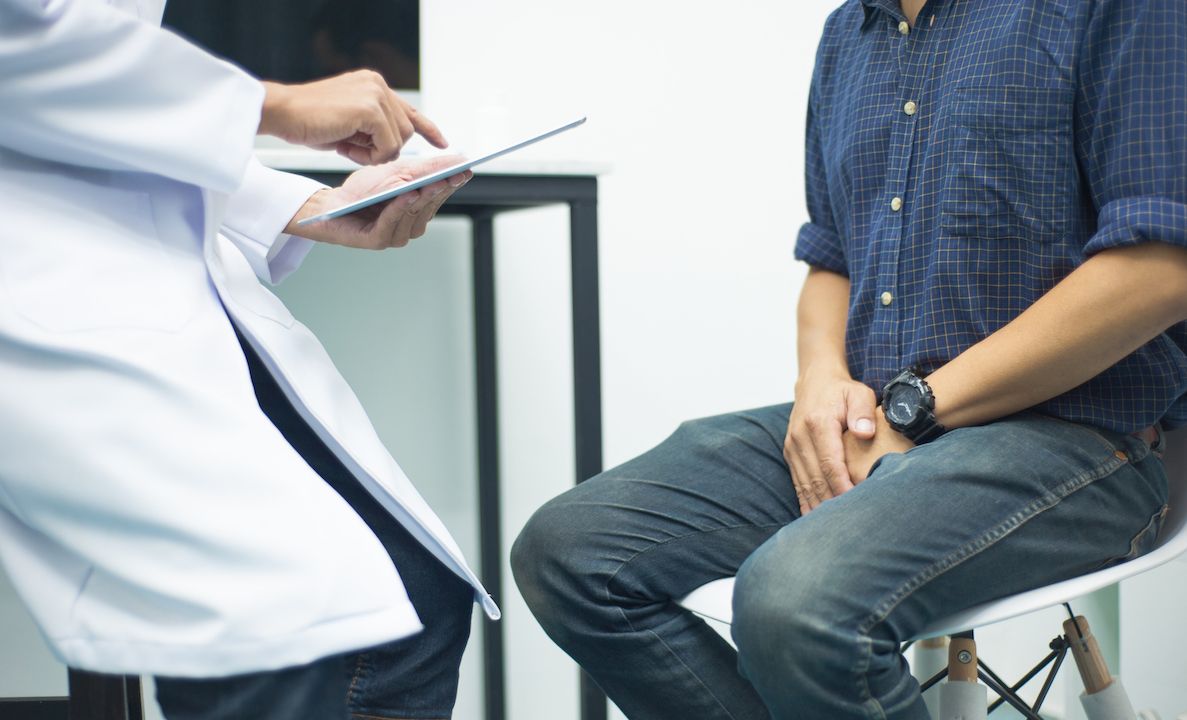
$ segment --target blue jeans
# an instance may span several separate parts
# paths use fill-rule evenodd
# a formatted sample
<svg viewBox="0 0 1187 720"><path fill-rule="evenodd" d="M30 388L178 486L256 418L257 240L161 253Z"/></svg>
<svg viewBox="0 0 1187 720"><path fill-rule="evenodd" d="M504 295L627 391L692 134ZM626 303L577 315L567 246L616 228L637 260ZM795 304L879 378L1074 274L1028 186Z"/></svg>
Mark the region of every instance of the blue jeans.
<svg viewBox="0 0 1187 720"><path fill-rule="evenodd" d="M408 595L425 629L416 635L356 653L328 658L302 667L213 679L156 678L157 698L167 720L342 720L351 717L361 720L450 718L456 698L461 658L469 636L474 591L419 544L353 477L294 409L251 347L240 337L260 408L307 463L351 505L384 545L403 579Z"/></svg>
<svg viewBox="0 0 1187 720"><path fill-rule="evenodd" d="M1026 412L985 426L955 430L932 443L882 458L866 481L801 518L782 449L790 404L683 423L673 436L643 455L583 483L546 504L530 520L512 549L512 566L522 594L546 632L585 669L631 719L927 720L928 714L899 646L931 621L989 600L1080 575L1146 552L1155 540L1167 497L1165 470L1146 444L1137 438ZM712 580L737 574L733 630L738 652L674 600Z"/></svg>

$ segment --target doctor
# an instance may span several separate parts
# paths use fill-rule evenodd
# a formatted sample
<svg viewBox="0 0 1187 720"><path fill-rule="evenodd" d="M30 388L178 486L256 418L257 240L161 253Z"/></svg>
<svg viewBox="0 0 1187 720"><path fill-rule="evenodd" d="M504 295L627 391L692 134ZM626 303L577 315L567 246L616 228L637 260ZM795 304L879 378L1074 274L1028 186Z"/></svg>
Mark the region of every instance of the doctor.
<svg viewBox="0 0 1187 720"><path fill-rule="evenodd" d="M259 281L277 282L296 268L314 240L371 248L398 246L421 234L439 206L469 175L455 177L401 197L377 211L316 226L300 238L292 221L430 170L433 164L388 163L414 131L443 147L441 133L367 71L297 87L262 83L158 27L164 3L145 0L0 0L0 514L0 560L56 654L71 666L100 672L157 674L159 698L169 720L231 718L449 717L474 599L493 620L499 614L448 533L380 442L358 401L316 340ZM333 190L259 165L250 154L257 131L340 152L369 166Z"/></svg>

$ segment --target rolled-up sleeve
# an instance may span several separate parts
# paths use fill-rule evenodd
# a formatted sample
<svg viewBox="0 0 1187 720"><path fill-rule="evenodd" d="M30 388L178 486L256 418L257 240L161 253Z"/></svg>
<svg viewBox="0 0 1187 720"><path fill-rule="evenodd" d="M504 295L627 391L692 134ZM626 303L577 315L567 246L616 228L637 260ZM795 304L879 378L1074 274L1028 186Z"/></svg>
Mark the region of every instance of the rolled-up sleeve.
<svg viewBox="0 0 1187 720"><path fill-rule="evenodd" d="M1076 114L1076 148L1098 215L1098 230L1084 248L1087 256L1111 248L1150 242L1161 242L1187 247L1187 3L1182 0L1105 0L1098 3L1084 38Z"/></svg>
<svg viewBox="0 0 1187 720"><path fill-rule="evenodd" d="M795 258L812 266L831 271L845 276L849 275L842 241L834 223L820 133L820 121L815 79L808 106L805 161L805 186L809 220L800 228L795 247Z"/></svg>

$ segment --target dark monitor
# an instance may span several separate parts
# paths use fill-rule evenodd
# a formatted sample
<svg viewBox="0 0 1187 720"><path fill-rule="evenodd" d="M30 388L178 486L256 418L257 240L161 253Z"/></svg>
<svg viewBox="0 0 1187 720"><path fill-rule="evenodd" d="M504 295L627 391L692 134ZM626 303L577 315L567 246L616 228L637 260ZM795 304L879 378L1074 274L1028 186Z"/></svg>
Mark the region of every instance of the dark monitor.
<svg viewBox="0 0 1187 720"><path fill-rule="evenodd" d="M324 77L359 68L370 68L383 74L389 85L414 102L420 90L419 0L169 0L164 17L164 24L208 50L240 66L261 79L295 83Z"/></svg>

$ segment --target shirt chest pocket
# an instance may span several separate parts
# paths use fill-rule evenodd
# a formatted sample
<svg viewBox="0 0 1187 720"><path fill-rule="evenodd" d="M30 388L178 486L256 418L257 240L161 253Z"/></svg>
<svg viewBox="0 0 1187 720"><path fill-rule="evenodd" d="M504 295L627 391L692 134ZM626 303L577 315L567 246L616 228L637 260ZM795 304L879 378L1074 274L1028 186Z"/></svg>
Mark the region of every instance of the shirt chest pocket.
<svg viewBox="0 0 1187 720"><path fill-rule="evenodd" d="M950 132L945 153L941 228L946 238L985 242L1006 241L1033 243L1057 243L1067 233L1079 192L1073 142L1073 90L1069 88L1037 88L1018 86L961 87L954 90L949 112Z"/></svg>

